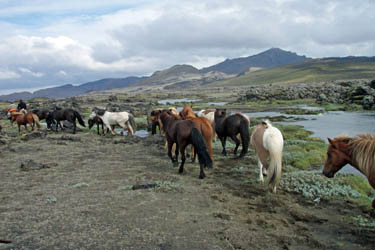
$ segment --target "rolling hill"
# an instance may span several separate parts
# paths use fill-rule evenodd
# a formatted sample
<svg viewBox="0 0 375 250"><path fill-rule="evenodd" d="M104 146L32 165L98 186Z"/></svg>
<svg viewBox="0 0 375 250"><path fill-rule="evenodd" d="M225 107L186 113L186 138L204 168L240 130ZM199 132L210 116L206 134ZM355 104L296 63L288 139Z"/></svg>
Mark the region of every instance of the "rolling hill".
<svg viewBox="0 0 375 250"><path fill-rule="evenodd" d="M61 86L43 89L33 92L24 92L14 93L6 95L1 95L0 100L7 101L12 101L21 99L25 99L25 100L38 97L57 98L66 98L81 95L91 91L100 91L112 88L120 88L128 86L134 84L147 78L148 77L129 77L125 78L113 78L103 79L96 81L86 83L76 86L69 84Z"/></svg>
<svg viewBox="0 0 375 250"><path fill-rule="evenodd" d="M215 82L209 85L216 86L243 86L255 84L272 83L293 83L322 82L335 80L366 79L375 79L375 57L344 57L342 58L332 58L314 59L290 65L287 65L270 69L265 69L252 72L247 72L237 77L222 81Z"/></svg>
<svg viewBox="0 0 375 250"><path fill-rule="evenodd" d="M228 74L240 74L248 71L250 67L261 68L272 68L284 65L297 63L305 61L311 59L304 56L300 56L295 53L282 50L278 48L272 48L256 55L251 56L242 58L228 59L220 63L200 70L203 74L212 71L217 71L222 72Z"/></svg>

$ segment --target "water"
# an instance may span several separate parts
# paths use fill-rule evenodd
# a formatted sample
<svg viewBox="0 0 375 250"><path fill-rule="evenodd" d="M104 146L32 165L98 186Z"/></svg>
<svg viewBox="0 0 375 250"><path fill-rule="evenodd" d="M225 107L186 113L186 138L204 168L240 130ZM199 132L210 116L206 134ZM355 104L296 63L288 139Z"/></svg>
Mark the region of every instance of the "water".
<svg viewBox="0 0 375 250"><path fill-rule="evenodd" d="M208 105L217 106L223 106L229 103L227 102L208 102Z"/></svg>
<svg viewBox="0 0 375 250"><path fill-rule="evenodd" d="M150 133L146 130L137 130L135 134L133 135L140 137L147 137L149 134ZM123 131L123 129L121 128L115 128L114 130L116 134L121 134ZM128 132L129 131L125 130L124 135L125 136L127 136Z"/></svg>
<svg viewBox="0 0 375 250"><path fill-rule="evenodd" d="M360 133L366 133L375 134L375 112L354 112L334 111L330 111L316 115L286 115L289 116L298 117L306 119L306 120L287 122L280 122L284 124L302 125L306 129L312 131L314 137L318 137L328 142L328 137L331 138L340 135L354 136ZM282 114L279 112L258 112L256 113L248 113L249 117L255 117L278 116ZM347 164L340 172L343 173L352 173L361 174L357 170Z"/></svg>
<svg viewBox="0 0 375 250"><path fill-rule="evenodd" d="M170 99L160 100L159 99L158 104L163 105L171 104L182 103L191 103L196 102L201 100L199 99L192 99L182 98L180 99Z"/></svg>

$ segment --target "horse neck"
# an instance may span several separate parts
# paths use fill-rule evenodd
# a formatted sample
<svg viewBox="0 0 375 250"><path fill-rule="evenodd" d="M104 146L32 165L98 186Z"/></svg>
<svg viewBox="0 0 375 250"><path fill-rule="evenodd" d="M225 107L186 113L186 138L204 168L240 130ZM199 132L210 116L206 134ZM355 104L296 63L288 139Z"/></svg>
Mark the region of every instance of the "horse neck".
<svg viewBox="0 0 375 250"><path fill-rule="evenodd" d="M352 161L351 165L358 169L361 172L368 176L371 172L371 170L375 165L375 158L374 154L375 150L375 139L373 138L362 138L358 139L354 139L349 145Z"/></svg>

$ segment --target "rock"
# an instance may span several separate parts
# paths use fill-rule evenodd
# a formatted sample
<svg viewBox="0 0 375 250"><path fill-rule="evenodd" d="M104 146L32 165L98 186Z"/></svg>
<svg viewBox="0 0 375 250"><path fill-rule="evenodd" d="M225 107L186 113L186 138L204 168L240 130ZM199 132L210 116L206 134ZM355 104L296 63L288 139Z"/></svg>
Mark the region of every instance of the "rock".
<svg viewBox="0 0 375 250"><path fill-rule="evenodd" d="M373 89L375 89L375 80L373 80L369 83L369 87Z"/></svg>
<svg viewBox="0 0 375 250"><path fill-rule="evenodd" d="M31 133L22 135L21 139L23 140L27 140L39 138L45 138L47 136L47 132L45 130L43 131L34 131Z"/></svg>
<svg viewBox="0 0 375 250"><path fill-rule="evenodd" d="M368 95L364 97L363 98L362 104L364 109L370 110L374 105L374 96Z"/></svg>
<svg viewBox="0 0 375 250"><path fill-rule="evenodd" d="M144 182L140 184L136 184L132 186L132 190L143 189L153 188L157 187L157 183L153 182Z"/></svg>
<svg viewBox="0 0 375 250"><path fill-rule="evenodd" d="M317 98L316 101L318 104L322 104L327 102L327 96L325 94L321 93Z"/></svg>
<svg viewBox="0 0 375 250"><path fill-rule="evenodd" d="M46 168L50 168L50 166L46 164L44 164L36 163L35 161L31 160L27 160L26 162L22 162L20 166L21 170L24 171L34 170L38 170Z"/></svg>

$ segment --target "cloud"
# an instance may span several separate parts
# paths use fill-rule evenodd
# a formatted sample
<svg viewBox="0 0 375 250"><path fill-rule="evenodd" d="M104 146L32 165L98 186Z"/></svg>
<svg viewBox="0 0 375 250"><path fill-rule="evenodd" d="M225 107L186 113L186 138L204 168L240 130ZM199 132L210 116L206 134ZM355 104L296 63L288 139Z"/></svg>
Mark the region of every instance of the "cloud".
<svg viewBox="0 0 375 250"><path fill-rule="evenodd" d="M372 0L367 0L354 2L347 0L338 1L308 0L302 2L294 0L240 0L172 1L168 0L150 1L136 1L110 0L105 2L97 0L88 2L68 0L60 3L41 0L15 2L0 0L0 28L2 32L0 36L0 66L0 88L11 83L16 87L57 85L69 83L76 84L108 77L124 77L132 75L149 75L155 71L179 64L188 63L199 68L209 66L225 59L256 54L271 47L278 47L312 57L360 55L374 56L375 34L372 27L375 22L375 6Z"/></svg>
<svg viewBox="0 0 375 250"><path fill-rule="evenodd" d="M13 71L12 71L5 69L0 69L0 80L16 79L21 77L20 75Z"/></svg>

